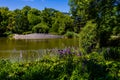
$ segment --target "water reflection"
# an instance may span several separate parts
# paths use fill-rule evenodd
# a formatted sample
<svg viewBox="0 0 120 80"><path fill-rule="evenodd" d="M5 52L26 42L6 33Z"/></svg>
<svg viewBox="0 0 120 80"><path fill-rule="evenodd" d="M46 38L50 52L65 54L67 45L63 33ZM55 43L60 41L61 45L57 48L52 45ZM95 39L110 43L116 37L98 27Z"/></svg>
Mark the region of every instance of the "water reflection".
<svg viewBox="0 0 120 80"><path fill-rule="evenodd" d="M56 51L56 49L62 49L68 47L73 47L71 46L78 47L79 45L79 43L77 39L53 39L37 40L11 40L4 38L0 38L0 59L11 59L15 61L21 61L21 60L23 61L39 59L45 54L50 53L55 53L51 51L54 51L52 50Z"/></svg>

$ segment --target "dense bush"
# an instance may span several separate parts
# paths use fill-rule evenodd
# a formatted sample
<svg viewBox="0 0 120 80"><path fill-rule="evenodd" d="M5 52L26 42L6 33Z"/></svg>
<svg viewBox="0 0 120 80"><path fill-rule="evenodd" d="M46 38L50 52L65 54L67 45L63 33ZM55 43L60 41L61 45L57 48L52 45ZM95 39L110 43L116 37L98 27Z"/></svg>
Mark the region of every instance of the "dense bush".
<svg viewBox="0 0 120 80"><path fill-rule="evenodd" d="M117 36L111 36L111 37L108 42L109 42L109 46L116 47L118 46L119 48L120 44L120 36L119 35Z"/></svg>
<svg viewBox="0 0 120 80"><path fill-rule="evenodd" d="M97 35L96 26L96 22L95 24L93 20L91 20L87 22L85 26L86 27L83 27L80 33L80 41L79 39L80 43L80 45L79 43L81 51L84 53L88 53L92 52L92 50L96 47L98 42L97 41Z"/></svg>
<svg viewBox="0 0 120 80"><path fill-rule="evenodd" d="M38 24L32 28L32 31L38 33L48 33L49 28L46 24L42 23L41 23L39 24Z"/></svg>
<svg viewBox="0 0 120 80"><path fill-rule="evenodd" d="M78 34L73 32L67 31L67 32L64 36L68 38L78 38L79 37Z"/></svg>
<svg viewBox="0 0 120 80"><path fill-rule="evenodd" d="M118 61L110 60L112 61L105 60L102 53L100 54L96 52L92 52L91 54L83 55L79 52L74 49L65 49L63 50L58 50L57 56L49 55L48 54L38 61L30 62L16 62L12 63L8 60L0 60L0 80L119 80L120 78L120 62Z"/></svg>
<svg viewBox="0 0 120 80"><path fill-rule="evenodd" d="M104 49L103 53L106 60L113 60L120 61L120 47L110 47L108 48L104 48Z"/></svg>

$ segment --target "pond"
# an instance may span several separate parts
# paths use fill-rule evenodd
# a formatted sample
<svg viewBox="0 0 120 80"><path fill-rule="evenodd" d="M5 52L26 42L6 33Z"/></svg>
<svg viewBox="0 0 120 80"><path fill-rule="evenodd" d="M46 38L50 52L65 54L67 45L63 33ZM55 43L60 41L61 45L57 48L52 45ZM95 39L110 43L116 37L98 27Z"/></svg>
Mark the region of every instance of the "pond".
<svg viewBox="0 0 120 80"><path fill-rule="evenodd" d="M70 47L78 47L79 45L79 40L77 39L45 39L29 40L12 40L5 38L0 38L0 59L5 59L20 60L22 57L22 60L30 60L40 58L41 55L42 57L42 54L45 54L46 49L47 51L55 49L62 49Z"/></svg>

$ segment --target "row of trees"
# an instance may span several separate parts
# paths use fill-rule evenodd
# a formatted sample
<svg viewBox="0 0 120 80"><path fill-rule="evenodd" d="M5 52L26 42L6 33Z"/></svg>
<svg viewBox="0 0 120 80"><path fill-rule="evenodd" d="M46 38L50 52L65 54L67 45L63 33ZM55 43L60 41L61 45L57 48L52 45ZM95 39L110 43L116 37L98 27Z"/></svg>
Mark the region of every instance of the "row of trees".
<svg viewBox="0 0 120 80"><path fill-rule="evenodd" d="M37 9L26 6L21 9L22 10L17 9L13 11L11 11L6 7L1 7L0 10L0 35L7 35L11 33L20 33L18 34L25 33L35 32L40 33L51 33L64 34L69 31L71 31L77 33L81 32L81 41L85 40L84 41L89 40L88 43L86 41L86 45L83 41L84 44L83 46L89 45L93 47L94 46L95 48L95 45L100 46L106 46L110 45L114 46L119 45L119 39L115 36L119 36L120 34L120 23L119 25L120 17L120 9L119 11L120 5L120 1L118 0L105 0L107 1L101 0L69 0L70 10L71 15L65 14L61 12L51 8L45 8L45 9L41 11ZM94 44L90 43L92 42L96 42ZM91 33L93 32L97 33L95 34ZM115 42L117 42L116 44L112 44ZM93 30L94 31L89 31L89 30ZM91 38L91 42L90 40Z"/></svg>
<svg viewBox="0 0 120 80"><path fill-rule="evenodd" d="M49 33L64 34L68 31L74 31L78 32L79 31L75 30L77 28L74 28L74 24L73 23L74 21L69 14L66 14L57 10L50 8L45 8L45 9L41 11L37 9L33 8L29 7L31 6L26 6L21 9L22 10L18 9L14 10L15 11L10 11L9 8L5 7L1 7L0 10L0 36L7 35L11 33L19 33L19 34L32 32L45 33Z"/></svg>
<svg viewBox="0 0 120 80"><path fill-rule="evenodd" d="M87 45L87 51L92 48L95 47L93 48L100 46L98 47L109 46L119 46L120 44L120 37L119 39L120 33L120 23L119 25L120 19L120 9L119 11L120 5L120 0L69 0L70 10L72 14L72 19L73 17L76 26L80 29L81 29L80 36L80 46L85 49Z"/></svg>

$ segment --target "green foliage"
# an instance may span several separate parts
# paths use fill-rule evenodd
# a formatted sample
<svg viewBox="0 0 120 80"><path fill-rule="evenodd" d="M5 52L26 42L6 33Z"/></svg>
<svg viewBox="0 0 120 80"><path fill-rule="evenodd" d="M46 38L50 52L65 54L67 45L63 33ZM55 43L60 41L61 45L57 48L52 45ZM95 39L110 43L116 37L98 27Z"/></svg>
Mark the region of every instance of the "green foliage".
<svg viewBox="0 0 120 80"><path fill-rule="evenodd" d="M28 12L28 16L27 17L31 27L35 26L36 25L42 21L40 20L42 20L40 16L41 12L38 10L34 8L33 8Z"/></svg>
<svg viewBox="0 0 120 80"><path fill-rule="evenodd" d="M80 43L80 45L79 43L81 51L84 53L88 53L92 52L95 47L96 49L97 44L98 44L97 40L97 36L96 33L97 35L96 26L96 22L95 24L93 20L91 20L87 22L84 28L83 27L80 33L80 41L79 39Z"/></svg>
<svg viewBox="0 0 120 80"><path fill-rule="evenodd" d="M79 37L78 34L77 34L73 32L68 31L64 36L68 38L78 38Z"/></svg>
<svg viewBox="0 0 120 80"><path fill-rule="evenodd" d="M24 32L28 31L29 29L29 22L26 15L24 13L23 14L21 10L15 10L15 15L16 13L15 18L15 25L13 29L13 32L21 34Z"/></svg>
<svg viewBox="0 0 120 80"><path fill-rule="evenodd" d="M74 21L69 14L66 14L51 8L45 8L45 9L41 11L37 9L33 8L29 7L31 6L26 6L21 9L22 10L18 9L14 10L15 11L10 11L8 8L4 7L0 7L0 36L6 36L3 34L9 32L13 33L24 34L26 32L30 31L37 32L48 33L48 32L62 35L66 33L68 31L74 31L74 27L73 22ZM41 24L39 23L44 23L40 25L46 26L45 25L49 28L43 29L46 31L36 31L34 28L35 26ZM44 28L46 27L41 27Z"/></svg>
<svg viewBox="0 0 120 80"><path fill-rule="evenodd" d="M61 35L65 34L67 31L74 31L73 21L75 21L68 15L62 15L64 14L60 12L56 12L55 17L52 18L53 22L51 29L50 27L50 32L55 32Z"/></svg>
<svg viewBox="0 0 120 80"><path fill-rule="evenodd" d="M63 18L64 18L64 15L60 12L56 12L54 19L53 17L53 21L52 28L50 30L51 32L55 32L59 34L61 34L65 33L65 23L63 22L65 22Z"/></svg>
<svg viewBox="0 0 120 80"><path fill-rule="evenodd" d="M23 32L24 36L26 34L31 34L33 32L31 31L26 31L28 32Z"/></svg>
<svg viewBox="0 0 120 80"><path fill-rule="evenodd" d="M8 19L9 9L6 7L1 7L0 10L0 36L4 36L4 34L7 30Z"/></svg>
<svg viewBox="0 0 120 80"><path fill-rule="evenodd" d="M12 34L12 32L10 31L8 31L3 34L6 36L8 36Z"/></svg>
<svg viewBox="0 0 120 80"><path fill-rule="evenodd" d="M115 45L117 44L119 44L119 40L114 40L116 41L115 42L117 41L117 43L114 45L113 45L114 41L109 41L109 40L112 34L113 35L119 35L120 26L119 21L120 20L119 17L120 16L119 11L119 7L120 5L117 0L105 0L107 1L101 0L83 0L85 1L79 0L69 0L70 10L72 14L72 18L73 18L75 23L74 28L78 29L85 26L85 25L89 20L93 20L94 19L97 25L96 26L97 32L96 34L98 38L97 37L97 41L99 41L99 45L100 47L111 46L118 46L120 45Z"/></svg>
<svg viewBox="0 0 120 80"><path fill-rule="evenodd" d="M71 53L67 52L66 51L65 53L63 49L64 54L59 54L56 56L50 56L50 54L44 55L44 58L42 58L38 61L28 62L16 62L12 63L8 60L0 60L0 79L5 80L27 80L48 80L119 80L120 76L120 63L119 61L115 61L113 60L109 61L104 59L104 55L102 53L100 54L96 52L92 52L91 54L83 55L79 55L81 56L75 55L78 53L73 53L71 52L76 52L76 50L70 50ZM61 55L64 55L62 58Z"/></svg>
<svg viewBox="0 0 120 80"><path fill-rule="evenodd" d="M113 35L117 35L118 37L120 34L119 30L120 32L120 27L118 26L117 26L113 28Z"/></svg>
<svg viewBox="0 0 120 80"><path fill-rule="evenodd" d="M110 48L105 48L103 52L104 56L106 60L113 60L120 61L120 47L108 47Z"/></svg>
<svg viewBox="0 0 120 80"><path fill-rule="evenodd" d="M56 13L60 11L57 11L57 10L50 8L44 8L46 9L42 10L41 17L42 15L42 21L45 22L51 29L53 22L53 18L54 18Z"/></svg>
<svg viewBox="0 0 120 80"><path fill-rule="evenodd" d="M120 45L120 36L119 35L117 36L111 36L111 38L109 40L109 45L113 47L119 47Z"/></svg>
<svg viewBox="0 0 120 80"><path fill-rule="evenodd" d="M38 33L48 33L49 27L44 23L40 23L38 24L32 28L32 31Z"/></svg>

